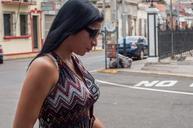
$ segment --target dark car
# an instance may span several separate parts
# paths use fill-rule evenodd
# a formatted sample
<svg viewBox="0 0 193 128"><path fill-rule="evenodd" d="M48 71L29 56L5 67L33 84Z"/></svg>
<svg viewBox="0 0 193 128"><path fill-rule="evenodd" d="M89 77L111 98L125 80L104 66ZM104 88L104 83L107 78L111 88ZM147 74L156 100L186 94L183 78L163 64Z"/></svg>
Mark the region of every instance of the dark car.
<svg viewBox="0 0 193 128"><path fill-rule="evenodd" d="M143 59L145 55L146 57L148 54L148 46L147 39L145 37L141 36L126 36L124 40L124 38L120 38L118 41L118 53L129 57L132 58ZM125 44L124 42L125 39Z"/></svg>
<svg viewBox="0 0 193 128"><path fill-rule="evenodd" d="M4 63L3 62L3 50L1 44L0 46L0 64Z"/></svg>

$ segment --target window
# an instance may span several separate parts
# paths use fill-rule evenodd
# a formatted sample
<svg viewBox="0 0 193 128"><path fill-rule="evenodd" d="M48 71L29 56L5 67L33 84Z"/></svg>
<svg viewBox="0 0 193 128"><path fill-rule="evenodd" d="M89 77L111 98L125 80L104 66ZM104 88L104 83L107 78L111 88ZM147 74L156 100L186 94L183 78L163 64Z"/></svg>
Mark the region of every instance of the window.
<svg viewBox="0 0 193 128"><path fill-rule="evenodd" d="M3 14L4 26L4 36L12 36L13 34L13 14L9 13L10 14Z"/></svg>
<svg viewBox="0 0 193 128"><path fill-rule="evenodd" d="M26 14L20 14L20 35L28 35L28 15Z"/></svg>

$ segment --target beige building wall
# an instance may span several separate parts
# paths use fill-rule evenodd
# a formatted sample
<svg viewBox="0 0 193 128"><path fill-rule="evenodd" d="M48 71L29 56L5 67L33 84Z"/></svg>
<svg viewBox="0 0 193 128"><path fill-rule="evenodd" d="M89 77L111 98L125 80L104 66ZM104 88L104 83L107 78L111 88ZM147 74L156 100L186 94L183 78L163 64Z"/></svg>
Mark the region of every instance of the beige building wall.
<svg viewBox="0 0 193 128"><path fill-rule="evenodd" d="M18 39L19 40L5 41L2 43L5 56L7 54L14 54L25 53L32 52L32 46L31 41L29 38L28 40Z"/></svg>
<svg viewBox="0 0 193 128"><path fill-rule="evenodd" d="M14 58L26 57L30 56L35 53L38 52L42 45L41 44L42 35L41 34L41 13L36 13L37 9L38 11L39 9L39 4L37 1L37 5L31 6L33 5L30 5L20 6L16 4L15 5L3 4L1 0L0 3L0 44L2 44L5 59ZM12 12L14 13L13 18L13 34L12 36L8 36L5 39L4 32L3 14L7 12ZM33 15L37 15L40 19L38 22L38 27L39 31L38 36L39 37L38 41L41 42L37 45L39 45L39 49L33 49L32 29L32 17ZM20 25L19 14L28 14L28 26L27 24L28 30L28 35L24 36L21 36L20 33ZM34 11L32 10L36 10L36 11Z"/></svg>
<svg viewBox="0 0 193 128"><path fill-rule="evenodd" d="M137 35L146 36L147 30L147 14L146 9L149 8L149 4L144 3L141 3L139 4L138 5L137 21Z"/></svg>
<svg viewBox="0 0 193 128"><path fill-rule="evenodd" d="M2 30L1 28L2 32L1 41L2 41L1 43L3 47L4 53L5 54L14 54L19 53L28 52L32 51L31 42L31 38L23 39L4 39L4 34L3 21L3 17L1 17L1 22L2 26L1 24ZM17 18L18 14L18 7L16 7L5 5L7 6L3 6L2 9L1 13L8 12L14 12L14 15L13 20L14 18L13 22L16 24L13 27L13 36L20 36L20 30L19 26L20 22L18 16ZM21 7L19 12L22 13L20 12L24 13L28 13L28 8L24 7L24 8ZM28 23L28 31L29 29L30 31L30 27ZM30 18L28 16L28 21L29 23ZM29 33L30 35L30 32Z"/></svg>

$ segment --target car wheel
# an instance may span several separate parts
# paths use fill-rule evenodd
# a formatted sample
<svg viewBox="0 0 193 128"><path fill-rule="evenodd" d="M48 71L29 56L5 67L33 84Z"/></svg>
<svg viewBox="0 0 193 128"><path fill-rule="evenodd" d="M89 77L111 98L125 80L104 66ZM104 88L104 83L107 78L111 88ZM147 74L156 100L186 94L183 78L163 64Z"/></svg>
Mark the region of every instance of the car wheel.
<svg viewBox="0 0 193 128"><path fill-rule="evenodd" d="M139 58L140 60L144 59L144 51L142 49L140 52Z"/></svg>

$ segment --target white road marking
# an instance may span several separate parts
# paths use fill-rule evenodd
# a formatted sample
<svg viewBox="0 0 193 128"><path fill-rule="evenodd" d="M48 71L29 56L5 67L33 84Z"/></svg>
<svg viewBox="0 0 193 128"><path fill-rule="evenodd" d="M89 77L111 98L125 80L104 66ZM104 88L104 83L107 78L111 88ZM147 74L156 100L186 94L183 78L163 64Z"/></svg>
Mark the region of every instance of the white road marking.
<svg viewBox="0 0 193 128"><path fill-rule="evenodd" d="M193 82L192 84L188 87L193 87Z"/></svg>
<svg viewBox="0 0 193 128"><path fill-rule="evenodd" d="M142 81L137 84L133 86L139 87L139 86L152 87L160 81L151 81L153 82L146 81Z"/></svg>
<svg viewBox="0 0 193 128"><path fill-rule="evenodd" d="M175 85L178 81L174 80L165 80L163 81L151 81L153 82L146 81L142 81L135 85L137 87L141 86L150 87L156 86L157 87L171 87Z"/></svg>
<svg viewBox="0 0 193 128"><path fill-rule="evenodd" d="M175 85L178 81L172 80L163 80L165 81L160 81L159 83L154 86L158 87L171 87Z"/></svg>
<svg viewBox="0 0 193 128"><path fill-rule="evenodd" d="M151 91L162 92L169 93L178 94L185 95L189 95L193 96L193 93L187 92L175 91L169 90L155 89L149 88L139 87L128 85L121 84L109 82L105 81L99 80L96 79L97 82L110 85L113 86L122 87L134 89L143 90Z"/></svg>

